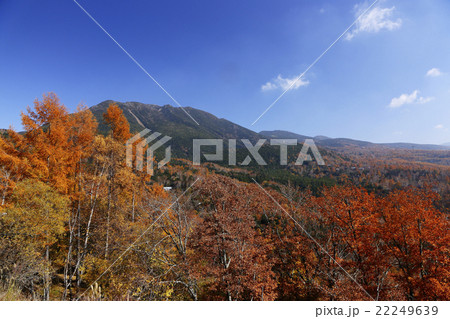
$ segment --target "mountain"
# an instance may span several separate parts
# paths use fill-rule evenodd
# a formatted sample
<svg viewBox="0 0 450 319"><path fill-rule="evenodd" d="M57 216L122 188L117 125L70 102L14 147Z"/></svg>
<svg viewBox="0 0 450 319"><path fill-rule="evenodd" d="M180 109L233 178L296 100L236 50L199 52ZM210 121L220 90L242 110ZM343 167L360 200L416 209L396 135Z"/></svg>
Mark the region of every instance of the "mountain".
<svg viewBox="0 0 450 319"><path fill-rule="evenodd" d="M338 148L350 147L367 148L373 147L375 144L370 142L345 138L330 138L328 139L319 139L316 143L325 147Z"/></svg>
<svg viewBox="0 0 450 319"><path fill-rule="evenodd" d="M324 140L331 139L331 138L326 136L318 135L319 136L315 136L314 139L314 140L318 141L316 140Z"/></svg>
<svg viewBox="0 0 450 319"><path fill-rule="evenodd" d="M150 129L153 132L158 132L172 137L172 151L175 156L183 156L187 155L192 147L192 139L225 139L224 144L226 144L228 139L236 138L239 139L249 139L253 143L262 137L257 133L224 119L219 118L207 112L190 107L183 108L200 124L198 126L181 108L168 105L161 106L136 102L120 102L108 100L89 108L99 123L99 132L106 133L108 129L103 120L103 114L111 103L116 103L123 112L130 124L130 128L133 133L137 133L146 128Z"/></svg>
<svg viewBox="0 0 450 319"><path fill-rule="evenodd" d="M317 136L313 137L302 135L287 131L279 130L272 131L261 131L259 134L267 138L288 139L296 139L300 142L302 142L306 139L313 139L316 144L324 147L335 148L339 148L352 146L356 147L368 147L375 144L369 142L349 139L345 138L331 138L324 136Z"/></svg>
<svg viewBox="0 0 450 319"><path fill-rule="evenodd" d="M259 134L267 138L274 139L296 139L300 142L302 142L307 139L312 139L312 137L307 136L294 133L287 131L279 130L276 130L272 131L263 131L259 132Z"/></svg>
<svg viewBox="0 0 450 319"><path fill-rule="evenodd" d="M324 136L309 137L286 131L278 130L273 131L261 131L260 134L266 137L271 138L285 139L296 138L302 141L307 138L312 138L318 146L335 149L346 148L363 148L367 149L374 148L380 148L400 150L450 150L450 145L419 144L409 143L374 143L366 141L357 140L345 138L331 138Z"/></svg>
<svg viewBox="0 0 450 319"><path fill-rule="evenodd" d="M224 145L226 149L227 139L248 139L254 143L260 138L277 139L297 139L300 143L307 139L313 139L319 147L335 150L346 149L365 149L420 150L450 150L450 145L415 144L411 143L377 143L345 138L331 138L324 136L318 136L312 137L282 130L255 132L225 119L219 118L208 112L190 107L181 108L168 105L161 106L136 102L121 102L108 100L91 107L90 109L99 123L99 131L104 134L109 130L103 119L103 114L111 103L116 103L123 112L130 124L131 131L136 134L145 128L172 137L172 141L174 156L185 156L190 154L193 139L224 139ZM184 111L185 109L199 124L198 126Z"/></svg>

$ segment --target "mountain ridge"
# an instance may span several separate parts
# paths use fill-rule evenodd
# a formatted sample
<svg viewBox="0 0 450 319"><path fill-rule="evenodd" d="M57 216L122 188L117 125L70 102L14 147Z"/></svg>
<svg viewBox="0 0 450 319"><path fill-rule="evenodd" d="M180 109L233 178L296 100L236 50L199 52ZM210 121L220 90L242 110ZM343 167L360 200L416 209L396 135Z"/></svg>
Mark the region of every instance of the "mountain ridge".
<svg viewBox="0 0 450 319"><path fill-rule="evenodd" d="M215 139L224 139L226 144L228 139L248 139L254 143L261 138L284 139L297 139L300 143L307 139L313 139L317 145L326 148L337 149L347 147L370 148L380 148L400 150L450 150L450 145L405 143L401 142L395 143L377 143L347 138L332 138L320 135L313 137L283 130L263 131L258 133L223 118L219 118L211 113L191 107L175 107L169 104L161 106L154 104L148 104L132 101L123 102L111 100L106 100L89 108L99 123L99 131L106 135L108 128L103 119L103 115L110 103L115 103L121 108L130 124L130 128L133 133L137 133L146 128L173 137L175 142L175 146L180 146L184 155L187 151L185 145L192 143L192 139L200 139L204 138ZM199 124L198 126L185 112L189 113Z"/></svg>
<svg viewBox="0 0 450 319"><path fill-rule="evenodd" d="M439 145L435 144L421 144L401 142L385 143L377 143L366 141L347 138L331 138L324 136L311 137L287 131L277 130L272 131L261 131L260 134L266 137L271 138L285 139L294 138L303 141L306 139L313 139L317 145L324 147L336 148L343 147L358 147L367 148L384 147L382 148L401 150L401 149L408 150L450 150L450 145L443 144Z"/></svg>
<svg viewBox="0 0 450 319"><path fill-rule="evenodd" d="M139 102L122 102L107 100L89 108L99 123L99 131L105 135L108 131L108 127L103 119L103 114L111 103L115 103L122 110L130 125L130 129L132 133L137 133L146 128L159 133L172 137L172 150L175 156L187 156L190 152L190 148L186 145L192 145L192 139L224 139L226 145L228 139L238 138L239 139L248 139L254 143L262 137L259 134L225 119L221 119L210 113L190 107L181 108L168 105L160 106L152 104L146 104ZM186 115L185 111L198 121L199 125Z"/></svg>
<svg viewBox="0 0 450 319"><path fill-rule="evenodd" d="M450 143L436 144L423 144L403 142L377 143L347 138L333 138L321 135L313 136L304 135L284 130L265 130L256 132L223 118L219 118L213 114L193 107L177 107L167 104L162 106L133 101L122 102L111 100L105 100L89 108L99 123L98 129L100 133L107 134L109 129L103 119L103 114L111 103L117 104L122 110L130 125L131 133L137 133L146 128L172 137L180 142L175 141L175 146L179 146L183 149L182 154L187 155L186 143L192 144L192 139L224 139L226 145L228 139L248 139L254 143L260 138L273 139L296 139L300 142L312 138L317 145L325 148L336 149L348 147L371 148L379 148L397 150L450 150ZM185 112L186 111L198 121L200 125L196 124ZM7 134L7 129L0 128L0 135Z"/></svg>

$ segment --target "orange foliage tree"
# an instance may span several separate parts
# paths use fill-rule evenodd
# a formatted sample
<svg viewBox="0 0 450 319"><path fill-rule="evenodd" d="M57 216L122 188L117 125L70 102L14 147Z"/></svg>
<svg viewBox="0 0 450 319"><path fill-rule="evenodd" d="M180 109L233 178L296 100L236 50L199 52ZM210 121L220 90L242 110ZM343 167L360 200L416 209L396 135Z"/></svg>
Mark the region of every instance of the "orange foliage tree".
<svg viewBox="0 0 450 319"><path fill-rule="evenodd" d="M111 103L106 111L103 115L105 122L109 124L111 128L113 138L122 143L124 143L131 137L129 124L127 120L123 114L123 112L115 103Z"/></svg>

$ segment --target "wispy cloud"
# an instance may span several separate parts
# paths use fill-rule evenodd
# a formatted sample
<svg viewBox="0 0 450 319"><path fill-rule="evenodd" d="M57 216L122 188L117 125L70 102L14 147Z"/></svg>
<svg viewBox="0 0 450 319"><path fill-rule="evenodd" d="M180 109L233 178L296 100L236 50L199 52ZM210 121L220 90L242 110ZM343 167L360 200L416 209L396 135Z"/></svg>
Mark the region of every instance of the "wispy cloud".
<svg viewBox="0 0 450 319"><path fill-rule="evenodd" d="M441 130L445 128L443 124L439 124L435 126L435 129L437 129Z"/></svg>
<svg viewBox="0 0 450 319"><path fill-rule="evenodd" d="M346 35L346 39L349 40L353 39L357 34L364 32L372 33L376 33L382 30L387 30L391 31L399 28L402 24L402 20L398 18L394 20L392 18L395 7L387 8L375 7L358 19L354 29ZM368 6L365 2L364 4L355 5L355 17L359 16Z"/></svg>
<svg viewBox="0 0 450 319"><path fill-rule="evenodd" d="M420 92L419 90L416 90L410 94L403 94L398 97L392 99L390 104L389 107L393 108L397 108L407 104L424 104L429 102L433 100L435 98L433 97L423 97L419 96Z"/></svg>
<svg viewBox="0 0 450 319"><path fill-rule="evenodd" d="M284 78L280 75L279 75L274 79L261 86L261 90L263 91L267 91L279 89L285 91L289 89L294 90L307 85L309 84L309 81L302 78L301 78L297 80L298 76L290 78Z"/></svg>
<svg viewBox="0 0 450 319"><path fill-rule="evenodd" d="M429 77L437 77L442 75L443 73L439 70L441 69L435 68L433 68L428 71L427 70L426 76Z"/></svg>

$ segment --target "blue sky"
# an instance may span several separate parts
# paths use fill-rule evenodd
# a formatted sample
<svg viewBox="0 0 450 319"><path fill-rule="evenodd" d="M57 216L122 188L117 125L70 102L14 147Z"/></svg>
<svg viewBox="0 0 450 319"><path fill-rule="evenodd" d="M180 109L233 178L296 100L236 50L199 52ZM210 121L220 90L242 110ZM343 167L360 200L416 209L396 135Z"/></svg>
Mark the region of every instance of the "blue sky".
<svg viewBox="0 0 450 319"><path fill-rule="evenodd" d="M210 0L194 1L121 1L77 0L153 77L183 105L202 109L256 131L281 129L307 135L326 135L332 137L346 137L377 142L392 142L441 143L450 142L450 3L445 0L382 0L366 15L299 81L252 127L255 120L355 19L371 2L348 0L218 1ZM80 103L91 106L107 99L158 104L174 104L164 92L118 48L116 44L71 0L0 0L0 127L13 126L20 130L20 112L45 92L54 91L71 111Z"/></svg>

